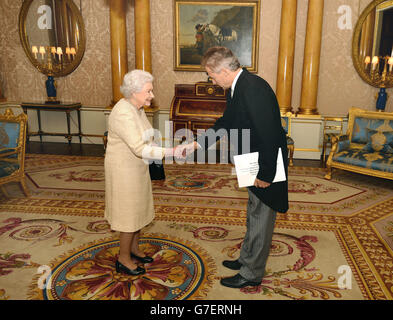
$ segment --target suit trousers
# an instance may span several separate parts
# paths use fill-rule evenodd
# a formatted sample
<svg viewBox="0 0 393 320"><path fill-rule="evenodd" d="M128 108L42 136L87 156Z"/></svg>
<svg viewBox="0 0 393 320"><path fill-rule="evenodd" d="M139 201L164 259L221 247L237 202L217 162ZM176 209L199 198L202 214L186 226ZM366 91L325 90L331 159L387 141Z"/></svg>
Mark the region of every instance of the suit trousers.
<svg viewBox="0 0 393 320"><path fill-rule="evenodd" d="M270 250L276 217L276 211L275 211L263 203L254 193L249 190L248 189L249 197L247 208L247 212L246 233L241 247L239 261L242 265L239 274L244 278L250 281L260 282L264 276L266 263Z"/></svg>

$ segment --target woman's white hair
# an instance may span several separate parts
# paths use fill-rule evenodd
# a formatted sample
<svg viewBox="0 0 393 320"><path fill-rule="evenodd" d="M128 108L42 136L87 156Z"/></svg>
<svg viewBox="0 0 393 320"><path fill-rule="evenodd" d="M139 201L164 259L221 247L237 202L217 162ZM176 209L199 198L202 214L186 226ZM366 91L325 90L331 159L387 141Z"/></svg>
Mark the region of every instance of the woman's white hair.
<svg viewBox="0 0 393 320"><path fill-rule="evenodd" d="M152 75L148 72L141 70L136 69L130 72L129 72L124 76L122 85L120 87L120 91L126 99L131 98L132 94L140 92L143 88L146 83L153 82L154 79Z"/></svg>

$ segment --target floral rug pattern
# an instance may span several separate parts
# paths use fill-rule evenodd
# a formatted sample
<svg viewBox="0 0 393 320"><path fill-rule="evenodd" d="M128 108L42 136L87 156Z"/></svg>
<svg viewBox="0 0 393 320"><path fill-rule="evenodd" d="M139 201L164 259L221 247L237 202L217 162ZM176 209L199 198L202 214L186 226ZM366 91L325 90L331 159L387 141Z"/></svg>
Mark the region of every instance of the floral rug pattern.
<svg viewBox="0 0 393 320"><path fill-rule="evenodd" d="M393 186L385 180L336 171L331 182L323 180L324 169L294 167L289 170L290 209L288 213L278 215L265 276L260 286L238 289L229 289L220 285L218 280L237 273L222 266L222 260L238 258L245 230L247 190L237 188L231 165L165 165L167 180L153 182L156 217L152 224L143 229L140 248L155 259L151 264L145 265L147 272L144 276L133 277L115 273L114 265L118 252L118 234L112 231L103 217L104 203L102 158L42 155L28 155L26 164L27 182L33 196L26 200L17 184L6 185L10 198L0 196L0 300L27 299L68 299L166 300L199 299L262 300L266 299L299 300L393 299Z"/></svg>

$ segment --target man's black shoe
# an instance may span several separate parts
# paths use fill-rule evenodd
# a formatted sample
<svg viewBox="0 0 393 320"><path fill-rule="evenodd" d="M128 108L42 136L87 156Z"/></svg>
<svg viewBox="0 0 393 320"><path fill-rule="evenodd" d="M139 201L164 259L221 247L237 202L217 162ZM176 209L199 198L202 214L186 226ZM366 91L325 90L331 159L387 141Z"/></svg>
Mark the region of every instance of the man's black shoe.
<svg viewBox="0 0 393 320"><path fill-rule="evenodd" d="M226 278L220 280L220 283L224 286L232 288L242 288L248 286L256 286L260 285L261 281L259 282L250 281L244 278L239 274L236 275L232 277Z"/></svg>
<svg viewBox="0 0 393 320"><path fill-rule="evenodd" d="M242 265L238 260L230 261L232 260L224 260L222 264L226 267L232 270L240 270L240 269Z"/></svg>

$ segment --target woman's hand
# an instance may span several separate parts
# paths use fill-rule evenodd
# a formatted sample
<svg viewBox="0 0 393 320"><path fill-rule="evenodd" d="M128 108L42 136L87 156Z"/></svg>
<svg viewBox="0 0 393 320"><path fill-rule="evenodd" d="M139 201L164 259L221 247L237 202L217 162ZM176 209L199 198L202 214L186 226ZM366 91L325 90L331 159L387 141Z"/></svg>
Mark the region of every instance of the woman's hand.
<svg viewBox="0 0 393 320"><path fill-rule="evenodd" d="M174 152L175 148L165 148L164 155L165 158L169 158L174 156Z"/></svg>
<svg viewBox="0 0 393 320"><path fill-rule="evenodd" d="M198 143L196 142L192 142L188 144L181 144L177 146L174 148L166 148L165 151L165 157L174 157L180 159L184 159L191 154L197 149L198 149Z"/></svg>
<svg viewBox="0 0 393 320"><path fill-rule="evenodd" d="M175 157L183 159L190 155L198 148L198 144L196 142L192 142L188 144L182 144L178 145L175 149L174 154Z"/></svg>

